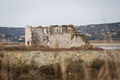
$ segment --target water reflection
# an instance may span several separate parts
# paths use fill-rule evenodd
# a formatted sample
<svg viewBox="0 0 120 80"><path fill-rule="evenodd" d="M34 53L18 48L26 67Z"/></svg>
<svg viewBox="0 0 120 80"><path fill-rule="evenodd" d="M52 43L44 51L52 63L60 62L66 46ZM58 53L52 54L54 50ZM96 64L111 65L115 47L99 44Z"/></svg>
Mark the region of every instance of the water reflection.
<svg viewBox="0 0 120 80"><path fill-rule="evenodd" d="M100 47L100 48L108 50L115 50L120 49L120 46L114 47L116 46L112 47Z"/></svg>

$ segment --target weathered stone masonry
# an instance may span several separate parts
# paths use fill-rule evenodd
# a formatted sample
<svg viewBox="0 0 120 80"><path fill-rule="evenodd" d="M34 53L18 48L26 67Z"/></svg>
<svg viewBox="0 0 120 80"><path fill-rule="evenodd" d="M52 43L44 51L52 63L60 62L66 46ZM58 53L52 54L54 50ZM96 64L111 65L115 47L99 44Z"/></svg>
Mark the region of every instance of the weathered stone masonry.
<svg viewBox="0 0 120 80"><path fill-rule="evenodd" d="M53 25L49 27L45 27L37 26L39 27L26 26L25 29L25 44L28 46L36 45L37 47L37 45L48 46L52 48L65 48L78 47L82 47L80 46L85 45L87 44L87 40L85 36L83 34L79 34L75 32L75 29L73 25L64 25L60 26L56 25Z"/></svg>

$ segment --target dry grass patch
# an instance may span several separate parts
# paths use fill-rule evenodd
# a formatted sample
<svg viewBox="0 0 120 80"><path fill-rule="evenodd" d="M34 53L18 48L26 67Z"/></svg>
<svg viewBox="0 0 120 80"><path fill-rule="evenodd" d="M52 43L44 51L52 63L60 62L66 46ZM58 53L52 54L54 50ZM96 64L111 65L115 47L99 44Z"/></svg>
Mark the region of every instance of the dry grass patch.
<svg viewBox="0 0 120 80"><path fill-rule="evenodd" d="M67 50L65 51L74 50L102 50L104 49L94 47L90 45L86 45L79 47L65 48L53 48L41 46L26 46L22 45L14 46L10 46L4 45L6 46L2 45L2 47L0 44L0 51L40 51L38 50L45 51L63 51Z"/></svg>

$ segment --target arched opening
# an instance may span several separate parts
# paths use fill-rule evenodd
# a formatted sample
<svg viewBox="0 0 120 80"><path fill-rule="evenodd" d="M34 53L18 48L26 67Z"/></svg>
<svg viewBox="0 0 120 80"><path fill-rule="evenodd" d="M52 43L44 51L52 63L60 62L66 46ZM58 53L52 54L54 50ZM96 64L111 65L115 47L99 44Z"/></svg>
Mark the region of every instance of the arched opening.
<svg viewBox="0 0 120 80"><path fill-rule="evenodd" d="M31 43L28 41L27 44L28 45Z"/></svg>

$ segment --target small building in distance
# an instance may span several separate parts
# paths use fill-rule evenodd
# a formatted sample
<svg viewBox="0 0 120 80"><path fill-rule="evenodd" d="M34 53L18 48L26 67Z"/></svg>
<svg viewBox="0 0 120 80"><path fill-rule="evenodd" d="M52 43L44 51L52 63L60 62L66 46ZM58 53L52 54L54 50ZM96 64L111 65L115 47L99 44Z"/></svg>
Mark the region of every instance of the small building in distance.
<svg viewBox="0 0 120 80"><path fill-rule="evenodd" d="M49 46L51 48L68 48L77 47L81 47L82 45L86 45L88 43L86 38L83 34L79 34L75 32L75 29L73 25L62 25L60 26L56 25L52 25L48 27L37 26L39 27L26 26L25 29L25 45L28 46L33 46L31 45L38 46L40 45L45 46Z"/></svg>

